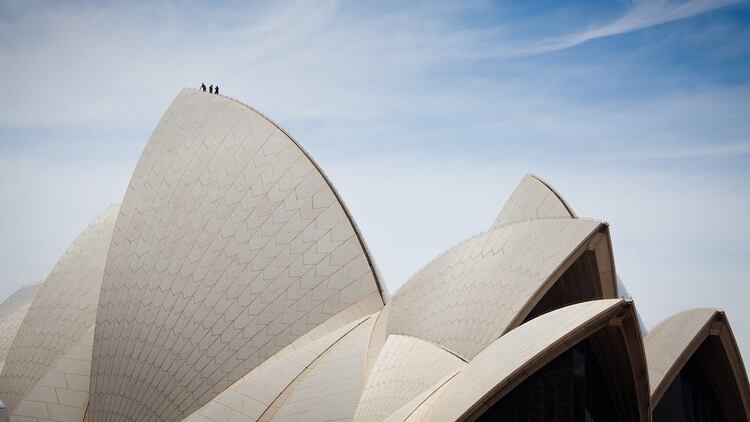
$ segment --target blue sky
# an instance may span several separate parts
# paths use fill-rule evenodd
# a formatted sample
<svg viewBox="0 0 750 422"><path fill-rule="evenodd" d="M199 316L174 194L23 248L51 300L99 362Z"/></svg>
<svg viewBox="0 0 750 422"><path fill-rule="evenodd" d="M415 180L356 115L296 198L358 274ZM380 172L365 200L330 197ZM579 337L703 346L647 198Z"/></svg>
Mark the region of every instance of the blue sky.
<svg viewBox="0 0 750 422"><path fill-rule="evenodd" d="M723 0L635 0L574 2L542 1L514 2L376 2L227 2L208 7L196 2L80 2L0 1L0 169L0 301L24 284L44 279L61 253L86 224L110 203L119 203L141 151L160 116L182 87L217 82L224 92L269 114L307 148L331 177L363 231L391 292L440 252L489 226L521 176L534 172L557 187L579 214L610 222L617 267L648 327L685 307L716 306L726 310L746 356L750 356L750 314L745 305L750 286L750 2Z"/></svg>

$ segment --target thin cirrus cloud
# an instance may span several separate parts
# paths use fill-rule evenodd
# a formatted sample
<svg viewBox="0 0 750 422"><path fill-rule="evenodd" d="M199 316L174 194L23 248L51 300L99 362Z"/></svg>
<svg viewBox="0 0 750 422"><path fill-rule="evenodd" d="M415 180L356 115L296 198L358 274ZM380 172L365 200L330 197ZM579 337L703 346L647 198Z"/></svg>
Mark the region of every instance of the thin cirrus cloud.
<svg viewBox="0 0 750 422"><path fill-rule="evenodd" d="M194 79L200 74L216 74L236 89L252 91L255 97L266 96L284 101L289 114L337 117L383 114L383 109L398 107L409 86L422 84L429 69L459 63L466 58L508 60L518 56L539 55L576 46L591 40L611 36L694 16L736 3L736 0L690 0L683 2L660 0L639 0L630 4L624 14L609 23L579 32L540 40L529 34L511 38L513 24L503 21L488 29L468 28L455 23L453 9L422 10L414 6L373 17L357 15L340 2L299 2L256 9L248 6L225 7L202 18L202 11L196 8L165 7L161 9L60 5L53 10L29 10L15 3L18 19L0 24L0 62L12 86L29 88L9 90L0 104L0 122L9 125L32 125L41 118L45 123L58 124L96 120L133 120L132 102L166 95L166 88L173 91L172 81ZM290 97L306 86L312 95ZM247 83L246 73L265 83ZM55 63L55 72L49 72L49 63ZM158 108L145 110L149 114L158 113ZM277 88L283 81L290 89ZM235 78L241 68L244 78ZM80 102L91 106L82 109Z"/></svg>
<svg viewBox="0 0 750 422"><path fill-rule="evenodd" d="M574 47L595 39L622 34L674 21L689 18L734 4L742 2L744 0L692 0L684 1L658 0L635 0L627 3L629 7L625 14L614 20L603 25L587 29L581 32L559 36L551 39L533 41L527 44L522 44L510 50L510 54L521 55L542 54Z"/></svg>
<svg viewBox="0 0 750 422"><path fill-rule="evenodd" d="M682 145L669 148L655 148L639 150L630 152L619 157L620 159L631 160L674 160L696 158L711 158L744 156L750 154L750 141L744 139L743 141L733 142L720 145L691 147Z"/></svg>

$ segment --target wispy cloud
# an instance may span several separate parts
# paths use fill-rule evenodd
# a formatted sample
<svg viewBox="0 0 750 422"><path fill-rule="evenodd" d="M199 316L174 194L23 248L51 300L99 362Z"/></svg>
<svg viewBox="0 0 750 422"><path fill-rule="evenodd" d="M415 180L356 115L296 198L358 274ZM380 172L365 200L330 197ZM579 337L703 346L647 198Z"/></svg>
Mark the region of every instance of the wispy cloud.
<svg viewBox="0 0 750 422"><path fill-rule="evenodd" d="M463 85L433 83L436 70L459 69L489 60L509 60L518 55L538 54L575 46L586 41L695 15L731 4L735 0L690 0L683 2L660 0L637 0L623 16L604 26L548 40L535 40L531 34L510 37L513 22L499 21L479 29L454 19L460 10L413 6L375 16L363 16L338 2L297 2L259 6L234 4L206 14L197 7L145 7L103 6L66 3L40 8L25 8L16 4L13 21L0 22L0 76L9 87L0 100L0 126L75 124L94 121L112 124L143 124L165 107L164 100L186 84L216 81L251 102L294 118L358 120L430 113L447 103L459 108L466 103L462 93L482 82L461 77ZM518 98L518 75L508 75L508 82L493 85L505 87L494 96ZM558 78L549 71L546 80ZM449 101L453 94L461 101Z"/></svg>
<svg viewBox="0 0 750 422"><path fill-rule="evenodd" d="M721 8L744 1L745 0L690 0L684 1L662 0L633 0L628 3L628 9L624 15L606 24L579 32L560 36L545 40L537 40L510 50L512 54L524 55L545 53L570 48L595 39L622 34L666 23L692 17Z"/></svg>
<svg viewBox="0 0 750 422"><path fill-rule="evenodd" d="M750 154L750 141L740 141L731 143L716 145L701 146L681 145L674 145L670 148L665 147L645 149L627 152L618 157L619 159L634 160L670 160L681 159L704 158L731 157L740 157Z"/></svg>

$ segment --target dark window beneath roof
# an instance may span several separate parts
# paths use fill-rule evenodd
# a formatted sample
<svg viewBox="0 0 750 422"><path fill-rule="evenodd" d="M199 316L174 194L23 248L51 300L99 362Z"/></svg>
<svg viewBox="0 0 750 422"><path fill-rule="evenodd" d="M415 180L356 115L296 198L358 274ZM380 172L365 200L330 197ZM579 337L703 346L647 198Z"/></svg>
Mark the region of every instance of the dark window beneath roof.
<svg viewBox="0 0 750 422"><path fill-rule="evenodd" d="M653 422L717 422L742 421L746 420L740 396L732 374L730 364L718 336L709 336L688 361L661 398L653 413Z"/></svg>
<svg viewBox="0 0 750 422"><path fill-rule="evenodd" d="M524 320L526 322L541 315L562 307L581 302L603 298L598 265L595 252L591 251L586 251L569 267L547 292Z"/></svg>
<svg viewBox="0 0 750 422"><path fill-rule="evenodd" d="M639 420L635 390L635 385L632 381L630 363L627 357L622 337L617 328L607 327L563 353L537 371L494 404L477 419L481 421L534 422L633 422Z"/></svg>

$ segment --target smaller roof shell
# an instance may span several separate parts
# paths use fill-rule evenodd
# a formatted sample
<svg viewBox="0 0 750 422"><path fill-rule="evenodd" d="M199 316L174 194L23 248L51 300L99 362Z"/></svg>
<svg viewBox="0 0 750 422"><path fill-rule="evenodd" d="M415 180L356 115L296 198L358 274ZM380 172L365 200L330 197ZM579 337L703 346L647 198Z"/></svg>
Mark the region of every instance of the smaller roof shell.
<svg viewBox="0 0 750 422"><path fill-rule="evenodd" d="M480 353L457 375L445 386L443 392L429 399L431 408L424 416L424 420L472 420L480 415L490 406L547 363L574 345L609 325L620 325L627 344L627 351L631 364L638 403L638 413L642 421L648 421L650 416L647 375L641 339L635 319L635 311L632 303L617 299L609 299L579 303L547 313L524 324L498 339Z"/></svg>
<svg viewBox="0 0 750 422"><path fill-rule="evenodd" d="M504 225L526 220L545 218L576 218L575 214L562 197L548 184L535 175L526 175L510 196L494 222L493 227L499 227Z"/></svg>
<svg viewBox="0 0 750 422"><path fill-rule="evenodd" d="M21 288L5 300L0 306L0 372L4 364L5 359L18 330L41 284L34 284Z"/></svg>
<svg viewBox="0 0 750 422"><path fill-rule="evenodd" d="M604 298L615 298L616 288L611 264L607 226L591 219L550 218L517 222L494 229L459 244L427 265L395 293L392 299L388 325L388 334L402 334L421 338L436 344L468 361L503 333L520 325L533 308L573 262L586 250L594 250L603 257L599 264Z"/></svg>
<svg viewBox="0 0 750 422"><path fill-rule="evenodd" d="M362 393L366 378L365 369L368 345L368 340L371 334L375 317L370 317L366 321L349 332L310 365L295 381L275 413L269 420L283 422L335 420L352 420L356 412L358 401Z"/></svg>
<svg viewBox="0 0 750 422"><path fill-rule="evenodd" d="M688 361L709 336L718 336L729 361L732 373L726 375L733 377L740 394L746 417L750 416L750 388L746 371L735 339L725 314L721 311L709 308L702 308L681 312L665 320L655 327L644 339L644 344L648 365L652 408L655 408L673 381Z"/></svg>
<svg viewBox="0 0 750 422"><path fill-rule="evenodd" d="M19 403L13 410L13 421L47 420L62 421L82 421L88 404L89 396L89 389L90 369L93 341L93 325L82 338L61 357Z"/></svg>
<svg viewBox="0 0 750 422"><path fill-rule="evenodd" d="M354 420L364 422L381 421L432 386L447 374L454 373L465 366L466 362L442 348L423 340L414 337L398 335L389 335L367 379Z"/></svg>
<svg viewBox="0 0 750 422"><path fill-rule="evenodd" d="M289 387L310 365L347 334L367 320L373 317L368 316L352 322L325 335L316 340L296 349L287 352L283 350L260 365L194 413L184 420L188 422L246 420L261 420L269 414L269 409Z"/></svg>
<svg viewBox="0 0 750 422"><path fill-rule="evenodd" d="M119 209L119 205L112 205L106 209L88 225L66 250L36 294L14 339L0 375L0 394L12 410L67 351L79 341L95 322L101 283L108 251Z"/></svg>
<svg viewBox="0 0 750 422"><path fill-rule="evenodd" d="M387 422L420 421L424 419L426 414L430 411L435 404L436 400L451 381L463 368L458 368L448 374L439 381L428 388L412 399L390 415L384 420Z"/></svg>

